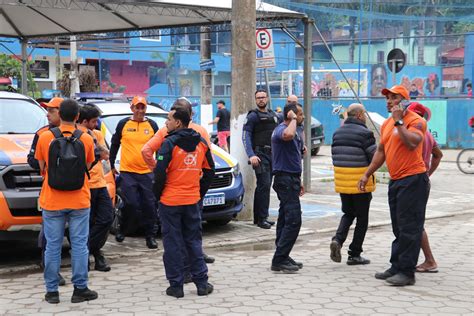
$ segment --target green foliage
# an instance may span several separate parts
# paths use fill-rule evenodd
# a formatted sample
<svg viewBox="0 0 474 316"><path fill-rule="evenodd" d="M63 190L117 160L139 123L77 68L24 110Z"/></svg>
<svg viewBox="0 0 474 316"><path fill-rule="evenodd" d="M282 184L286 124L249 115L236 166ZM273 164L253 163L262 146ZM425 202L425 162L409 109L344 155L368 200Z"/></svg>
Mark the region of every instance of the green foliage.
<svg viewBox="0 0 474 316"><path fill-rule="evenodd" d="M5 54L0 54L0 77L11 77L19 80L20 82L22 79L22 66L21 61L15 58ZM35 96L36 91L38 88L38 86L34 80L33 75L29 70L27 70L27 76L29 92L30 96ZM28 61L28 69L32 63L31 61ZM25 94L27 93L21 92Z"/></svg>

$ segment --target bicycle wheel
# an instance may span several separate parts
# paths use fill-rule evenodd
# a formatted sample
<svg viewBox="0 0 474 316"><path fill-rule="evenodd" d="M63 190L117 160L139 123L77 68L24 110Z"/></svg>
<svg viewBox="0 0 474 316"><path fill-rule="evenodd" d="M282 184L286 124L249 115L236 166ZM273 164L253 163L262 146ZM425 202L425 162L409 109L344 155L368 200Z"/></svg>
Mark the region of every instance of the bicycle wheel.
<svg viewBox="0 0 474 316"><path fill-rule="evenodd" d="M460 171L466 174L474 174L474 149L472 148L467 148L469 149L464 149L458 154L457 161L457 165Z"/></svg>

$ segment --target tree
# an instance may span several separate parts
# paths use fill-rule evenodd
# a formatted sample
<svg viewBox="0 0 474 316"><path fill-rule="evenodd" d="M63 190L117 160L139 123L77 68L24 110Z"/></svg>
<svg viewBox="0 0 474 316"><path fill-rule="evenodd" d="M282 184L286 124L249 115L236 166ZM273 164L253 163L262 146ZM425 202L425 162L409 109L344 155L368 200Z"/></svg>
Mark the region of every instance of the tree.
<svg viewBox="0 0 474 316"><path fill-rule="evenodd" d="M20 81L22 80L22 65L21 61L17 58L4 54L0 54L0 77L9 77L17 79ZM28 61L28 65L27 76L29 90L33 93L38 90L38 86L34 79L33 75L29 68L32 63L31 61ZM27 92L22 91L23 94L26 94Z"/></svg>

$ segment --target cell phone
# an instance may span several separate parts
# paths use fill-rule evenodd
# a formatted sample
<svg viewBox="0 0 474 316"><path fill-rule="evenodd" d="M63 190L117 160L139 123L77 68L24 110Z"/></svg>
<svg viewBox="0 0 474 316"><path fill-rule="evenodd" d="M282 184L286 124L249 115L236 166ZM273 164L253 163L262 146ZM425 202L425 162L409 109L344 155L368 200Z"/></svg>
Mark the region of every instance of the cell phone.
<svg viewBox="0 0 474 316"><path fill-rule="evenodd" d="M403 100L400 102L400 106L404 109L402 110L406 110L410 105L412 103L408 100Z"/></svg>

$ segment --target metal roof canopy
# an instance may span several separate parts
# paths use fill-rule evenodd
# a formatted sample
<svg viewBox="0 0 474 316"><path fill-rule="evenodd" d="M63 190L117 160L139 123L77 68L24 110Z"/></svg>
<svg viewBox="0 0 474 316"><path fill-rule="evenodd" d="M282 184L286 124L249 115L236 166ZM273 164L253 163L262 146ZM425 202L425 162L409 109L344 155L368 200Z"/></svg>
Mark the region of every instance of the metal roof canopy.
<svg viewBox="0 0 474 316"><path fill-rule="evenodd" d="M133 30L166 28L182 26L217 24L230 22L232 13L232 0L154 0L150 1L140 0L6 0L0 0L0 36L26 39L36 37L43 37L82 34L112 32ZM257 20L302 19L305 14L289 10L256 0Z"/></svg>

